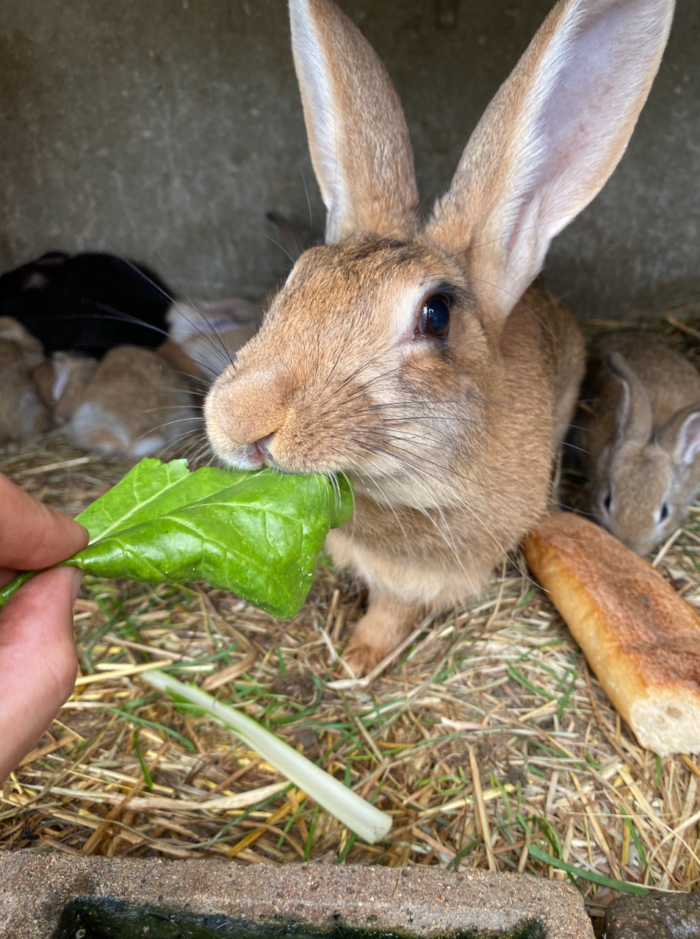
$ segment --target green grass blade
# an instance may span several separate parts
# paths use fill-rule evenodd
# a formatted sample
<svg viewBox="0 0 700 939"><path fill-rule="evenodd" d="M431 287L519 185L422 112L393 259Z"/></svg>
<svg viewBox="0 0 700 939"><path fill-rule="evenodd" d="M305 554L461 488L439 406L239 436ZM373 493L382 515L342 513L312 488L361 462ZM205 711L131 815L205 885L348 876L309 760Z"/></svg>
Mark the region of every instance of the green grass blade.
<svg viewBox="0 0 700 939"><path fill-rule="evenodd" d="M576 867L565 862L531 845L528 849L531 856L576 877L579 877L588 881L626 893L637 895L648 895L649 889L639 885L622 881Z"/></svg>

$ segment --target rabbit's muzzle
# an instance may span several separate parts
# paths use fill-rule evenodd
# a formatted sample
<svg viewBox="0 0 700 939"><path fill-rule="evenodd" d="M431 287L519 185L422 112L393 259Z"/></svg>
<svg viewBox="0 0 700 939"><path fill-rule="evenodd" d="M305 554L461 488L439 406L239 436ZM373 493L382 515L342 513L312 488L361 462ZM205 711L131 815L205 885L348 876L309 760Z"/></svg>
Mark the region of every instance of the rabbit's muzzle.
<svg viewBox="0 0 700 939"><path fill-rule="evenodd" d="M208 437L216 454L228 464L247 469L256 469L265 464L277 465L271 451L275 435L284 425L288 415L285 390L279 377L258 369L240 373L231 369L224 372L213 386L205 402L205 419Z"/></svg>

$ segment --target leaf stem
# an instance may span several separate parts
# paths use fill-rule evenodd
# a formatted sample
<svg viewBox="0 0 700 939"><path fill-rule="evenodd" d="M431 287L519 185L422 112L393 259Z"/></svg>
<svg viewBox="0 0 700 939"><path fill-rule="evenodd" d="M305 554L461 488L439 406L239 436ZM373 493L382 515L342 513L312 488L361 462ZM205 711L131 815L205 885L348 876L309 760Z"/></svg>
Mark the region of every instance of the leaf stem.
<svg viewBox="0 0 700 939"><path fill-rule="evenodd" d="M37 575L41 571L28 571L20 573L0 590L0 609L2 609L8 600L27 582Z"/></svg>
<svg viewBox="0 0 700 939"><path fill-rule="evenodd" d="M191 702L211 717L230 728L234 733L310 797L368 843L373 844L387 836L393 821L388 814L376 808L255 721L190 684L182 684L158 669L140 674L142 680L174 696Z"/></svg>
<svg viewBox="0 0 700 939"><path fill-rule="evenodd" d="M87 570L87 566L82 558L78 555L47 568L37 570L21 572L0 590L0 611L4 607L8 600L26 583L42 572L56 567L71 566Z"/></svg>

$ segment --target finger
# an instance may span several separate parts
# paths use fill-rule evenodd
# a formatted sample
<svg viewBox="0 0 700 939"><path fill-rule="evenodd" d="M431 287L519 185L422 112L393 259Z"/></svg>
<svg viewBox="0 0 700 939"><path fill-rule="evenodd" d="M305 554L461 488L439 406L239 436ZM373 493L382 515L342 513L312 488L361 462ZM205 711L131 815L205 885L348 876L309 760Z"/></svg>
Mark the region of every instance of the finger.
<svg viewBox="0 0 700 939"><path fill-rule="evenodd" d="M2 567L0 567L0 589L12 580L17 575L17 571Z"/></svg>
<svg viewBox="0 0 700 939"><path fill-rule="evenodd" d="M67 516L35 500L0 474L0 565L18 570L37 570L65 560L87 545L89 535L85 528Z"/></svg>
<svg viewBox="0 0 700 939"><path fill-rule="evenodd" d="M39 574L10 599L0 614L0 769L0 782L14 768L41 736L73 689L77 670L77 659L74 641L72 608L82 573L73 568L59 568Z"/></svg>

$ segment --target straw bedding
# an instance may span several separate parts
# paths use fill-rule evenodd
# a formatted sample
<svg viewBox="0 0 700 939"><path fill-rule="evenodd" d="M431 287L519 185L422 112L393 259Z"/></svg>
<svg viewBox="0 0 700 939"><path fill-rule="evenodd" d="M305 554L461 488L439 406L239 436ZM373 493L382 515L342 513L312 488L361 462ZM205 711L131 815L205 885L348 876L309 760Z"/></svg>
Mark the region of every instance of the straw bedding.
<svg viewBox="0 0 700 939"><path fill-rule="evenodd" d="M226 592L199 587L160 587L85 577L74 620L82 671L75 692L42 739L4 785L0 807L0 849L114 856L188 858L228 857L245 864L299 862L459 866L526 871L550 878L574 878L592 914L599 915L620 889L695 890L700 880L700 761L682 756L660 759L641 748L611 706L546 596L529 578L521 558L513 556L494 576L489 592L478 601L440 615L411 638L385 674L368 685L351 680L338 658L366 599L360 586L321 563L308 601L296 617L281 623ZM385 843L367 847L223 729L192 711L177 708L138 679L140 671L164 667L180 679L195 681L264 723L394 817L393 830ZM127 468L69 448L57 433L24 448L0 450L0 470L40 500L74 514L116 482ZM693 505L689 522L656 553L657 566L690 603L700 610L700 505ZM665 332L697 361L700 342L696 307L672 312Z"/></svg>

